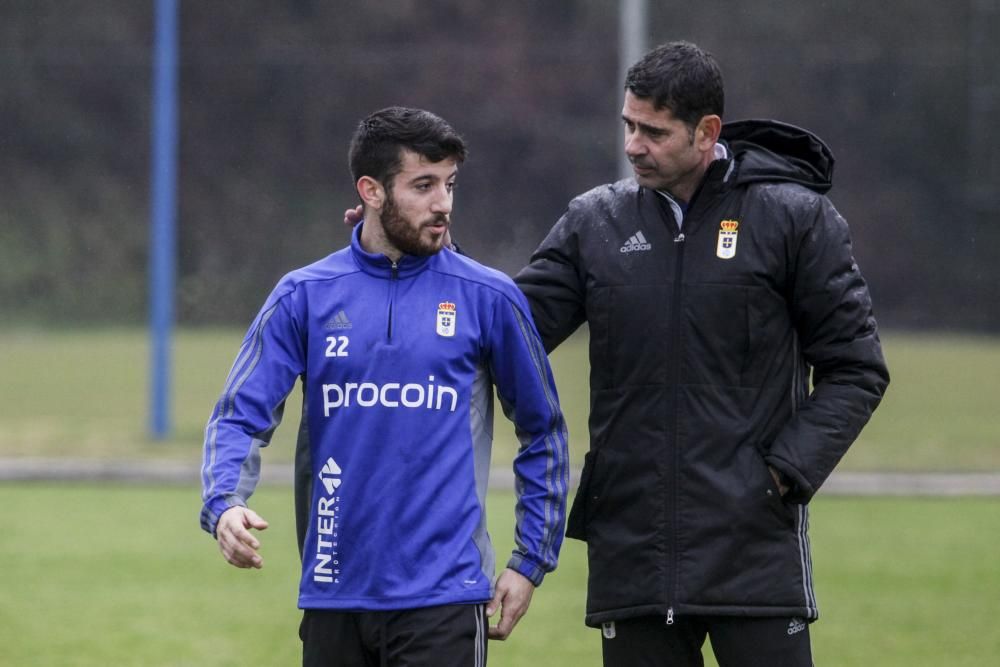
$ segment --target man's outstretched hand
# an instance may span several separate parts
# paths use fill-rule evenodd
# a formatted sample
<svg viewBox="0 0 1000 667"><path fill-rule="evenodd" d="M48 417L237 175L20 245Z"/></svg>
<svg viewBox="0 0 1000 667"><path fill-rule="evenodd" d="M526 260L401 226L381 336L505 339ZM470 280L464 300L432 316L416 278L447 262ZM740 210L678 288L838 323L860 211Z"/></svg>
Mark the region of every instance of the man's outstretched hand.
<svg viewBox="0 0 1000 667"><path fill-rule="evenodd" d="M256 550L260 548L260 542L248 529L265 530L268 526L268 522L247 507L235 506L224 511L217 522L216 532L219 548L227 562L239 568L253 568L260 569L263 565L263 560Z"/></svg>

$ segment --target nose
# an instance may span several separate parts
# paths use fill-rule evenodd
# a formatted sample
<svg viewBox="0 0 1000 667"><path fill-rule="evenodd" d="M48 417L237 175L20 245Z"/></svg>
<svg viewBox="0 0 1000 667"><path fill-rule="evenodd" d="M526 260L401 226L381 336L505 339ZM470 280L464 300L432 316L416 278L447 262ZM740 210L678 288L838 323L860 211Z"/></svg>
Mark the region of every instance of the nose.
<svg viewBox="0 0 1000 667"><path fill-rule="evenodd" d="M625 130L624 145L624 149L627 156L632 157L640 156L646 152L646 147L640 136L639 132L633 131Z"/></svg>
<svg viewBox="0 0 1000 667"><path fill-rule="evenodd" d="M443 186L435 191L437 195L432 202L431 208L432 213L449 215L452 209L453 201L453 192L448 189L447 186Z"/></svg>

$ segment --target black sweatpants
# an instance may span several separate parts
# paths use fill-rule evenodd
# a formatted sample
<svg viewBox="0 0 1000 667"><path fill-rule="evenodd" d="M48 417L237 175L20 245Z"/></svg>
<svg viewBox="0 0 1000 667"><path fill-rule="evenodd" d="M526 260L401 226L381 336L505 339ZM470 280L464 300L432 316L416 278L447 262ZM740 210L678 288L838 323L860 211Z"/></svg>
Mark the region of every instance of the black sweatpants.
<svg viewBox="0 0 1000 667"><path fill-rule="evenodd" d="M628 619L605 624L602 630L602 648L605 667L703 667L702 647L707 636L720 667L813 667L808 623L801 618L757 618L710 616L676 617L669 626L663 616Z"/></svg>
<svg viewBox="0 0 1000 667"><path fill-rule="evenodd" d="M438 665L482 667L486 664L487 626L484 603L468 605L452 605L391 611L351 612L305 609L299 632L303 645L303 667L416 667Z"/></svg>

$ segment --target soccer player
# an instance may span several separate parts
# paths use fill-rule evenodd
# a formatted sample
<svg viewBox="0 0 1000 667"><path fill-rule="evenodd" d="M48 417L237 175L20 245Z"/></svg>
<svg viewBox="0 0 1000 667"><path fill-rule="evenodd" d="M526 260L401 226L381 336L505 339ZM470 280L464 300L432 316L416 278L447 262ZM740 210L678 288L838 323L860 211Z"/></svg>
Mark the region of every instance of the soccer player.
<svg viewBox="0 0 1000 667"><path fill-rule="evenodd" d="M568 465L565 426L546 356L523 295L508 277L445 248L458 168L467 154L464 142L444 120L426 111L395 107L375 112L358 124L348 157L365 216L348 247L282 278L250 326L205 432L201 526L216 537L225 560L240 568L262 568L257 531L268 523L246 505L259 478L260 454L280 421L285 398L300 377L304 397L296 496L306 499L299 606L304 610L301 631L304 665L485 665L487 635L504 640L528 607L534 589L556 565L564 524ZM490 465L494 387L505 414L514 422L520 445L513 464L517 496L515 548L499 578L494 579L494 552L487 529L484 503ZM486 619L500 610L500 621L492 628Z"/></svg>

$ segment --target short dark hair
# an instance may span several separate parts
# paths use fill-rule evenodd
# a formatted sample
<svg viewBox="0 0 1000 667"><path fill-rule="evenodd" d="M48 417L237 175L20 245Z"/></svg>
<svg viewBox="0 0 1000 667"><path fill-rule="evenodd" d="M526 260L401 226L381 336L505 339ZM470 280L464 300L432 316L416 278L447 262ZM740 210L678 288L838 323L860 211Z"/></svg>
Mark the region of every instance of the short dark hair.
<svg viewBox="0 0 1000 667"><path fill-rule="evenodd" d="M725 103L723 79L720 68L712 55L692 43L684 41L674 41L659 46L647 53L628 70L624 88L637 97L652 100L653 106L658 110L666 108L678 119L693 129L704 115L723 115Z"/></svg>
<svg viewBox="0 0 1000 667"><path fill-rule="evenodd" d="M402 162L401 149L405 148L435 163L451 157L461 164L467 156L467 149L464 141L446 121L434 114L424 110L394 106L374 112L360 122L352 138L349 151L349 164L355 183L363 176L374 178L391 190L391 180L400 171Z"/></svg>

